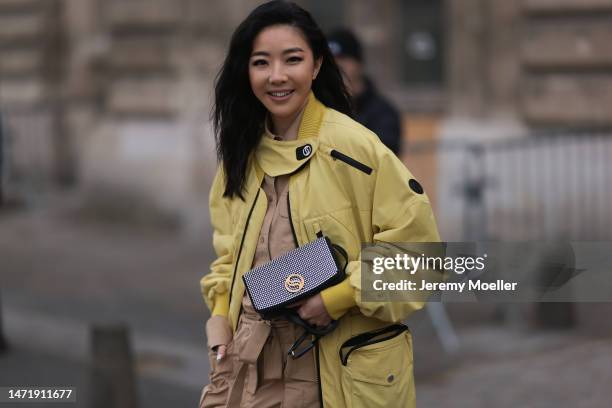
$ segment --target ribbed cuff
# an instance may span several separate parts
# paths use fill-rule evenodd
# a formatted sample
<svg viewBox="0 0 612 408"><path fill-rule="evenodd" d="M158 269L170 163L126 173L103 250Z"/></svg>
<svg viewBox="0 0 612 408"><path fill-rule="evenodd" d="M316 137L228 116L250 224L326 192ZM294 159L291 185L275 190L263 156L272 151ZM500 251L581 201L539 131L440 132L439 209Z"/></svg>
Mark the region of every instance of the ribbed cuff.
<svg viewBox="0 0 612 408"><path fill-rule="evenodd" d="M229 292L225 292L220 294L216 294L214 301L214 306L212 312L212 316L216 315L227 316L229 311Z"/></svg>
<svg viewBox="0 0 612 408"><path fill-rule="evenodd" d="M228 319L224 316L216 315L209 318L206 324L206 329L207 341L208 347L212 349L220 345L225 345L229 344L232 339L232 331Z"/></svg>
<svg viewBox="0 0 612 408"><path fill-rule="evenodd" d="M329 315L335 320L339 319L342 316L352 307L356 306L356 302L354 296L354 288L351 286L348 277L340 283L334 286L327 288L320 292L324 305Z"/></svg>

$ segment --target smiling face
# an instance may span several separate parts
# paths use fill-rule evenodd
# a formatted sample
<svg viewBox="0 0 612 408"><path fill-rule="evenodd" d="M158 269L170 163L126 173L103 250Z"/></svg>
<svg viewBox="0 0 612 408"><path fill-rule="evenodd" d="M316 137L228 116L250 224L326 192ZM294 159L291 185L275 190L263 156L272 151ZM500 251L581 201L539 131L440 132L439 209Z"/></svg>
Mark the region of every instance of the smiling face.
<svg viewBox="0 0 612 408"><path fill-rule="evenodd" d="M252 90L255 95L267 109L275 126L281 122L292 121L299 114L306 103L313 80L316 76L321 65L321 59L315 60L313 53L302 33L299 29L288 25L274 25L262 30L254 40L249 65L249 77Z"/></svg>

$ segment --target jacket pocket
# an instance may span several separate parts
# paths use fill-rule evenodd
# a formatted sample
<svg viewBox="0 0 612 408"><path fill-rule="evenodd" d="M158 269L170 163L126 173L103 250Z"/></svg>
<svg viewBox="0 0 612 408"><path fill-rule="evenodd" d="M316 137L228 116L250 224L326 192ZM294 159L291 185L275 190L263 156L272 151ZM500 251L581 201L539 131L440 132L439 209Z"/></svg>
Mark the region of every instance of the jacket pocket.
<svg viewBox="0 0 612 408"><path fill-rule="evenodd" d="M412 346L410 334L406 331L402 331L393 337L383 336L380 341L356 348L347 356L346 365L342 365L345 401L351 401L351 408L382 407L386 406L401 407L414 407L415 401L413 372L412 367Z"/></svg>
<svg viewBox="0 0 612 408"><path fill-rule="evenodd" d="M308 219L304 221L307 235L309 241L316 239L319 232L328 237L332 243L343 247L348 253L350 260L358 259L361 248L361 238L358 232L355 213L355 209L349 206L329 212L324 215Z"/></svg>

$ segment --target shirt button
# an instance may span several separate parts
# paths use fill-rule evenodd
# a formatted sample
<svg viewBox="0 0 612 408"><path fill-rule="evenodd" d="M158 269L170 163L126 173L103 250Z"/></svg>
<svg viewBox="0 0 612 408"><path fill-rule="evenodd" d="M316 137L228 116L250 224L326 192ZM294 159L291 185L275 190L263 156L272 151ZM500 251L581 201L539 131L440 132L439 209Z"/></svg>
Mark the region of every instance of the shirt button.
<svg viewBox="0 0 612 408"><path fill-rule="evenodd" d="M392 383L394 380L394 376L393 374L389 374L387 378L387 382L390 383Z"/></svg>

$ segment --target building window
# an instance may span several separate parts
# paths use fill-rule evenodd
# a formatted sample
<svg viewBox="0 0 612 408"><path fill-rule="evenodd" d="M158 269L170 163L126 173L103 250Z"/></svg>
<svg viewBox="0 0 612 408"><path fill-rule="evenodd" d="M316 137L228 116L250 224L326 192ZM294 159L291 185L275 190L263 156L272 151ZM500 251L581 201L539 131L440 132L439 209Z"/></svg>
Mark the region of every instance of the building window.
<svg viewBox="0 0 612 408"><path fill-rule="evenodd" d="M398 53L401 57L402 80L409 85L423 85L442 86L444 81L444 71L443 67L444 61L443 10L443 0L402 0L402 15L401 28L402 40L398 44L400 48Z"/></svg>
<svg viewBox="0 0 612 408"><path fill-rule="evenodd" d="M345 0L335 0L331 1L327 0L304 0L299 3L309 11L312 16L326 34L331 30L345 25L344 13L345 7Z"/></svg>

